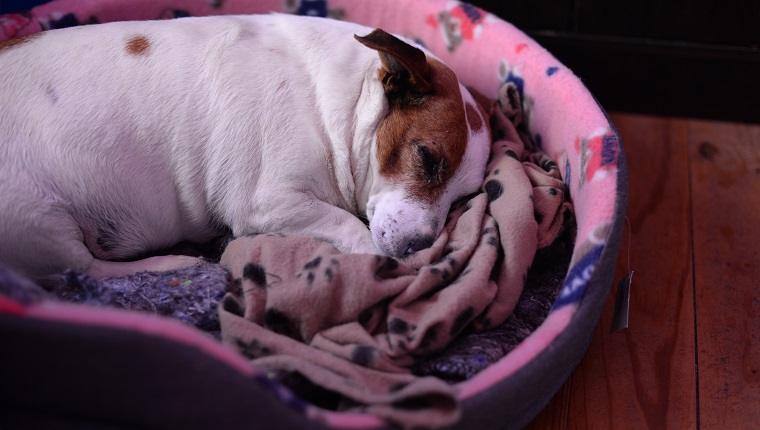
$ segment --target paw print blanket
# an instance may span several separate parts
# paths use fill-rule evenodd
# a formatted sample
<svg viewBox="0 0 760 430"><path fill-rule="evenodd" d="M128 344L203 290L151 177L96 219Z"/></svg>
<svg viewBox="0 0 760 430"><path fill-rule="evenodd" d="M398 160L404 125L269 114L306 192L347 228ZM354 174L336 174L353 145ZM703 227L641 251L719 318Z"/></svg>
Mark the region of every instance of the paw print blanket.
<svg viewBox="0 0 760 430"><path fill-rule="evenodd" d="M357 408L408 426L443 425L456 419L459 412L453 387L435 378L414 376L409 369L416 360L441 349L466 329L487 329L502 323L512 312L519 298L536 250L551 244L572 212L556 163L525 145L513 123L501 111L510 112L508 99L502 104L490 102L495 139L482 192L459 202L451 212L444 230L433 246L405 261L374 255L342 254L330 245L313 239L273 234L237 238L228 245L220 262L230 273L233 280L219 308L222 340L251 359L254 366L273 375L296 375L319 387L319 395L312 402L336 401L339 408Z"/></svg>

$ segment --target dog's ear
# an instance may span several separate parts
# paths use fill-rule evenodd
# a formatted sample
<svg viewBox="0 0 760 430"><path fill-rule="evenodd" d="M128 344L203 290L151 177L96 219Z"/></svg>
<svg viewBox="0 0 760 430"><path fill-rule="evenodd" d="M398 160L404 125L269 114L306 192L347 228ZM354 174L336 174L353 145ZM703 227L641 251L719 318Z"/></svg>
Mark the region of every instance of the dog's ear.
<svg viewBox="0 0 760 430"><path fill-rule="evenodd" d="M430 93L432 89L431 80L431 68L423 51L404 42L380 29L376 29L366 36L353 36L360 42L366 46L378 52L382 65L379 77L384 86L385 92L390 102L396 102L406 105L414 105L421 104Z"/></svg>

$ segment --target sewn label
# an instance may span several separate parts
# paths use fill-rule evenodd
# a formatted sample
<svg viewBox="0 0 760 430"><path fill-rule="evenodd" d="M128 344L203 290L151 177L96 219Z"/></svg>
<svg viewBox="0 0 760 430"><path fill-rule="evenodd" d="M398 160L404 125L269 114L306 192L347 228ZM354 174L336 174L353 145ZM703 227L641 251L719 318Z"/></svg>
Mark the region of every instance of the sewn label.
<svg viewBox="0 0 760 430"><path fill-rule="evenodd" d="M630 293L633 271L629 271L618 283L617 287L615 304L610 333L612 334L628 327L629 317Z"/></svg>

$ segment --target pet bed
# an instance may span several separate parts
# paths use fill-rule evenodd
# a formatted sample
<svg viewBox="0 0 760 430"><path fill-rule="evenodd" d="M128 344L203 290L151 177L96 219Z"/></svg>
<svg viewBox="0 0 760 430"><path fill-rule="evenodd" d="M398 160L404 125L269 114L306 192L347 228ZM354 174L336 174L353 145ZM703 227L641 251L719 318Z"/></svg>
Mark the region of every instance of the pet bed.
<svg viewBox="0 0 760 430"><path fill-rule="evenodd" d="M100 22L278 11L350 20L400 34L425 46L451 66L464 83L488 98L495 139L482 192L461 201L452 209L443 234L432 247L403 262L379 256L341 254L317 240L272 234L240 238L210 246L210 262L221 254L221 263L171 273L143 274L98 282L78 273L68 273L62 286L50 294L7 270L0 269L0 381L0 424L11 427L82 428L188 427L193 428L371 428L426 426L454 428L519 428L537 414L566 379L584 353L612 281L626 199L626 169L619 138L600 107L574 75L540 46L509 24L469 4L449 1L249 1L76 1L58 0L19 14L0 16L0 37L13 38L48 29Z"/></svg>

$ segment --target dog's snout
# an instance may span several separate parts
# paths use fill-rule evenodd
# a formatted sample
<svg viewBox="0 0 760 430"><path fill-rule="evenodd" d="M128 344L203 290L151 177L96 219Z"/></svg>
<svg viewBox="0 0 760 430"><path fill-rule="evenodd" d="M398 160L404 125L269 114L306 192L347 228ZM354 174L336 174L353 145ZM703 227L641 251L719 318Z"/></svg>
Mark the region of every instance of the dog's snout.
<svg viewBox="0 0 760 430"><path fill-rule="evenodd" d="M442 223L438 218L445 217L446 213L438 208L420 204L406 197L404 193L394 191L392 192L384 192L377 200L377 205L371 205L376 209L370 220L370 229L377 251L387 256L403 259L432 246L438 237Z"/></svg>
<svg viewBox="0 0 760 430"><path fill-rule="evenodd" d="M412 255L413 254L424 249L428 248L433 245L434 239L432 236L419 236L412 239L405 244L402 249L400 249L399 255L404 256Z"/></svg>

